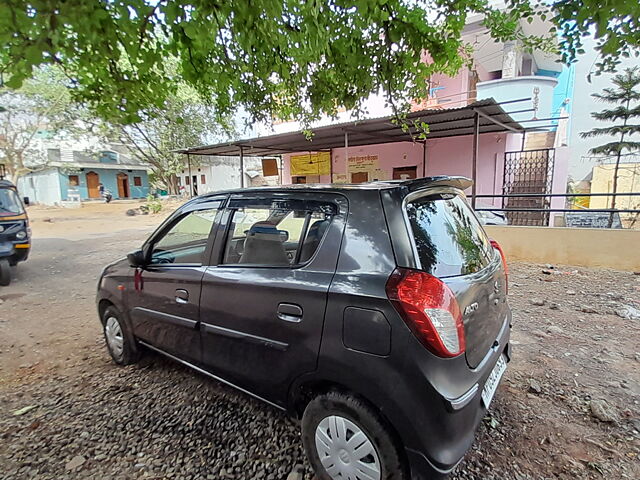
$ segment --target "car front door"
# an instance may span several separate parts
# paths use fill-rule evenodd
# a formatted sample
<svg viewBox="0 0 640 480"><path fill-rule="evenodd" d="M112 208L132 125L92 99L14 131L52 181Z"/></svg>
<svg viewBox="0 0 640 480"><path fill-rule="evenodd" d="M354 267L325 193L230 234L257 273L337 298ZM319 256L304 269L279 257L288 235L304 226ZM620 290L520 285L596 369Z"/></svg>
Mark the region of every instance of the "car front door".
<svg viewBox="0 0 640 480"><path fill-rule="evenodd" d="M284 405L288 387L293 379L316 368L329 286L335 271L347 208L346 198L331 194L246 193L231 196L222 218L212 255L211 267L206 267L203 278L200 316L203 347L203 362L210 371L235 385L278 405Z"/></svg>
<svg viewBox="0 0 640 480"><path fill-rule="evenodd" d="M224 197L208 199L195 205L189 205L179 213L171 217L147 243L144 248L147 258L147 265L135 271L134 290L128 297L129 313L136 337L152 346L192 362L201 362L200 334L198 328L201 282L211 250L216 223Z"/></svg>

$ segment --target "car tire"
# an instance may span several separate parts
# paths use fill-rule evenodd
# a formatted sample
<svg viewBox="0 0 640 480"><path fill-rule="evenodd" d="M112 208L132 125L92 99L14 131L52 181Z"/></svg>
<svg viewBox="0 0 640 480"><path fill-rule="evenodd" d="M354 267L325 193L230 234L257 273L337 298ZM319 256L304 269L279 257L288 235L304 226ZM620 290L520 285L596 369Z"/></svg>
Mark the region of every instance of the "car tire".
<svg viewBox="0 0 640 480"><path fill-rule="evenodd" d="M307 405L302 418L302 439L307 456L319 480L334 480L342 478L385 480L408 480L407 468L401 449L391 430L377 412L365 402L354 396L335 391L318 396Z"/></svg>
<svg viewBox="0 0 640 480"><path fill-rule="evenodd" d="M123 320L121 312L115 306L110 306L104 310L102 318L103 332L107 348L114 362L120 365L127 365L135 363L139 360L140 356L139 350L135 343L134 337Z"/></svg>
<svg viewBox="0 0 640 480"><path fill-rule="evenodd" d="M11 270L9 261L5 259L0 260L0 286L8 286L11 281Z"/></svg>

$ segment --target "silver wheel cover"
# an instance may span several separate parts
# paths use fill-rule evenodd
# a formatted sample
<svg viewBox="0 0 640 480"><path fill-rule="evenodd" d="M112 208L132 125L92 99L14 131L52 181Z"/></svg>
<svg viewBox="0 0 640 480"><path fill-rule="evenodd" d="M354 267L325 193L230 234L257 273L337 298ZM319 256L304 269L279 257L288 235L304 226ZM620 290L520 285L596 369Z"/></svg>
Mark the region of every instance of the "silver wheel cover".
<svg viewBox="0 0 640 480"><path fill-rule="evenodd" d="M114 356L121 359L124 348L124 340L122 330L117 318L111 316L106 320L105 327L105 335L107 343Z"/></svg>
<svg viewBox="0 0 640 480"><path fill-rule="evenodd" d="M335 480L381 480L381 471L379 457L371 441L359 427L349 420L340 416L333 415L325 418L317 425L315 436L315 444L320 461L330 477Z"/></svg>

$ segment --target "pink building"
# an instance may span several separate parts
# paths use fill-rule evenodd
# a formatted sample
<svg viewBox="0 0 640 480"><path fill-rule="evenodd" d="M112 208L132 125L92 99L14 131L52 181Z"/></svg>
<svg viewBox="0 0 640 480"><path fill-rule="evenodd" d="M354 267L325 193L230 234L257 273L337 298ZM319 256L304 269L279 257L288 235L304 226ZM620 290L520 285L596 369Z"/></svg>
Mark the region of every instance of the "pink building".
<svg viewBox="0 0 640 480"><path fill-rule="evenodd" d="M473 135L431 139L426 140L426 153L423 144L406 141L402 142L335 148L331 149L332 170L334 181L345 183L359 183L369 181L398 179L440 175L459 175L472 178L472 161ZM481 134L479 140L477 182L477 195L501 192L504 166L504 157L507 134L503 133ZM283 155L282 172L282 184L297 183L332 183L331 175L292 175L291 157L304 152ZM370 168L361 168L356 171L351 171L346 160L347 151L350 158L355 159L369 157L372 164Z"/></svg>

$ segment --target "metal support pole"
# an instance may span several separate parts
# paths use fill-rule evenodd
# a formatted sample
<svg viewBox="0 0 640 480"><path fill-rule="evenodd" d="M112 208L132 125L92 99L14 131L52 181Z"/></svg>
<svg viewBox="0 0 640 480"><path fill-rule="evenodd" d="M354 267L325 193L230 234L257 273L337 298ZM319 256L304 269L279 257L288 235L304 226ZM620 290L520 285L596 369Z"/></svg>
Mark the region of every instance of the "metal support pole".
<svg viewBox="0 0 640 480"><path fill-rule="evenodd" d="M278 169L279 181L279 185L282 185L283 179L283 155L280 155L279 158L279 165Z"/></svg>
<svg viewBox="0 0 640 480"><path fill-rule="evenodd" d="M350 180L348 177L349 175L349 168L348 161L349 163L348 149L349 145L348 144L348 131L344 131L344 138L345 158L345 172L347 177L347 181L349 184Z"/></svg>
<svg viewBox="0 0 640 480"><path fill-rule="evenodd" d="M240 148L240 187L244 189L244 158L243 147L242 145L238 148Z"/></svg>
<svg viewBox="0 0 640 480"><path fill-rule="evenodd" d="M330 155L329 164L330 162L330 179L329 183L332 184L333 184L334 181L333 178L333 149L332 149L329 151Z"/></svg>
<svg viewBox="0 0 640 480"><path fill-rule="evenodd" d="M191 167L190 156L187 152L188 172L188 174L190 190L190 197L193 198L193 192L194 194L193 185L193 179L191 173Z"/></svg>
<svg viewBox="0 0 640 480"><path fill-rule="evenodd" d="M423 156L422 175L424 177L426 177L426 140L424 140L423 143Z"/></svg>
<svg viewBox="0 0 640 480"><path fill-rule="evenodd" d="M472 189L472 209L476 207L477 176L477 161L479 146L479 136L480 116L477 110L474 115L474 131L473 135L472 164L472 178L473 182Z"/></svg>

